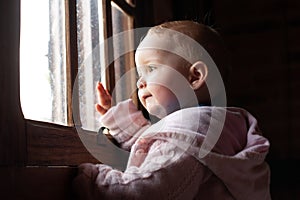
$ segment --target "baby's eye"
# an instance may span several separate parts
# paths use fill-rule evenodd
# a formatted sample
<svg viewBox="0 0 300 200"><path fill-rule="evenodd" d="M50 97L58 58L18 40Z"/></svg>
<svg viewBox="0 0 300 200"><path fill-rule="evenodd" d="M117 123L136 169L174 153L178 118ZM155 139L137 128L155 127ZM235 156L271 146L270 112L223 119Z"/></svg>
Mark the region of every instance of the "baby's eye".
<svg viewBox="0 0 300 200"><path fill-rule="evenodd" d="M149 72L151 72L155 70L156 68L157 70L157 67L150 65L147 66Z"/></svg>

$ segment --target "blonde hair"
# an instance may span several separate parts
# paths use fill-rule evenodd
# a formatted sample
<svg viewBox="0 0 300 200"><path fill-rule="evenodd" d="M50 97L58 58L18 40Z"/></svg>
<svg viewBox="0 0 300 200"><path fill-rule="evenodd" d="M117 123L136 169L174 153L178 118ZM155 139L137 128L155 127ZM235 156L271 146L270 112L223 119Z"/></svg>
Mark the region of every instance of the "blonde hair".
<svg viewBox="0 0 300 200"><path fill-rule="evenodd" d="M180 21L176 21L166 22L156 26L150 28L146 36L154 34L161 34L172 33L171 31L167 32L168 29L181 33L189 37L194 40L199 44L206 50L217 66L221 74L223 81L227 82L228 75L229 69L229 64L227 52L224 42L221 37L219 33L214 29L208 26L193 21L187 20ZM169 35L169 39L176 44L180 45L188 54L192 55L196 53L187 43L186 45L184 40L176 39L176 37L172 35Z"/></svg>

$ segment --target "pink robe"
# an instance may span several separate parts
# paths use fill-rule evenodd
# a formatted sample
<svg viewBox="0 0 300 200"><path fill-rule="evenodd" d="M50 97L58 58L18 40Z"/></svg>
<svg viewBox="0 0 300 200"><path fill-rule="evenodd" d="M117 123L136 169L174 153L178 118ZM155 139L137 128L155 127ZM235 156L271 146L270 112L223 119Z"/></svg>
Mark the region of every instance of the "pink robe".
<svg viewBox="0 0 300 200"><path fill-rule="evenodd" d="M74 181L74 189L79 199L157 199L161 200L168 199L178 199L187 200L191 199L224 200L230 199L245 200L266 200L271 199L269 190L270 172L268 165L264 160L269 148L269 141L262 136L255 118L245 110L239 108L201 107L196 107L179 110L169 115L159 122L152 125L143 116L130 99L118 104L107 112L101 119L102 124L109 129L114 138L121 144L122 148L130 150L130 154L127 166L124 172L118 170L104 164L82 164L79 168L79 172ZM219 125L224 118L225 122L217 135Z"/></svg>

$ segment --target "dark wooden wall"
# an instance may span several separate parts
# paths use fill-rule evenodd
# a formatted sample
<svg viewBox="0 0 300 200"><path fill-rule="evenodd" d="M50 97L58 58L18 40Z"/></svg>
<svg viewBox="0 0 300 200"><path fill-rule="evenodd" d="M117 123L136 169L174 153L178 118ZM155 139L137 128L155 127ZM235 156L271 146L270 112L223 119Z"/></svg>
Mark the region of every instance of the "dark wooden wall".
<svg viewBox="0 0 300 200"><path fill-rule="evenodd" d="M223 34L232 56L232 76L230 88L228 88L231 95L231 104L235 105L239 105L246 108L256 115L259 120L262 129L266 137L270 139L272 146L270 153L270 158L283 159L299 159L299 142L297 135L297 119L299 119L296 114L300 107L296 104L300 99L299 92L295 86L299 83L297 75L299 75L299 59L297 62L297 52L299 25L300 15L294 10L300 9L300 5L299 1L268 0L264 1L230 1L214 2L216 21Z"/></svg>
<svg viewBox="0 0 300 200"><path fill-rule="evenodd" d="M238 1L234 0L218 1L214 0L213 5L216 20L216 24L220 29L229 48L232 58L232 75L230 87L228 88L230 104L243 107L250 111L258 120L264 135L270 140L271 144L270 152L267 159L270 165L272 174L271 179L271 187L273 199L300 199L299 183L300 179L299 166L300 168L300 138L299 134L300 128L300 118L298 114L300 110L300 95L299 91L300 81L300 44L299 40L300 30L300 1L292 0Z"/></svg>

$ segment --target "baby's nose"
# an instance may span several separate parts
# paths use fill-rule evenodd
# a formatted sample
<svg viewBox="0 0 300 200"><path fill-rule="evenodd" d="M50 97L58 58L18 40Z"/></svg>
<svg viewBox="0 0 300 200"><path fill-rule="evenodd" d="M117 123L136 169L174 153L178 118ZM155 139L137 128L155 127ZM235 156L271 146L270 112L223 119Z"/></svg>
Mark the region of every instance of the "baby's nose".
<svg viewBox="0 0 300 200"><path fill-rule="evenodd" d="M146 81L142 78L140 78L137 82L137 87L138 89L142 89L142 88L146 87Z"/></svg>

